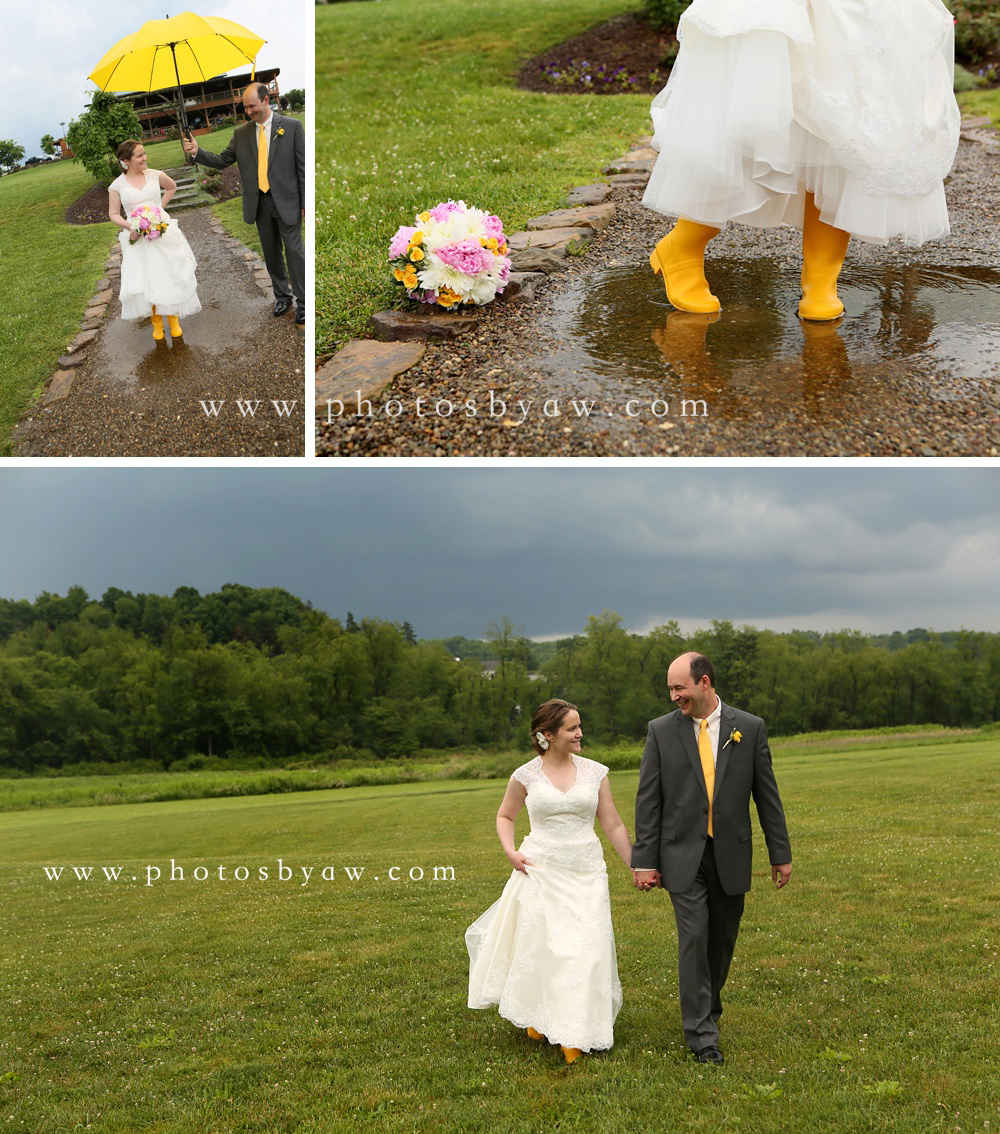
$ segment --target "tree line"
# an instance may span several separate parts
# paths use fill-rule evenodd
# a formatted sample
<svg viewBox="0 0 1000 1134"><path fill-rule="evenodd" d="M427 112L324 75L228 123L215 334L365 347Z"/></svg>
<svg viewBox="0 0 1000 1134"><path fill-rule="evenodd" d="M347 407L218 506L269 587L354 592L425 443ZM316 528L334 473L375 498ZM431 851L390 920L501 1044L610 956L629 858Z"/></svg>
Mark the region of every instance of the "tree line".
<svg viewBox="0 0 1000 1134"><path fill-rule="evenodd" d="M108 589L98 601L76 586L62 596L44 592L32 602L0 599L0 771L26 775L42 770L259 766L351 758L393 759L424 751L509 746L527 749L526 723L534 706L555 695L578 703L588 739L642 743L648 720L670 710L663 676L672 657L689 648L703 651L714 661L721 698L764 717L772 734L913 724L976 725L1000 719L1000 634L964 631L939 636L922 630L892 635L777 633L722 621L686 636L673 621L642 635L628 632L613 612L589 617L583 633L557 642L532 643L505 618L490 624L482 639L421 640L408 622L332 617L279 588L255 588L230 583L210 595L185 586L166 596Z"/></svg>

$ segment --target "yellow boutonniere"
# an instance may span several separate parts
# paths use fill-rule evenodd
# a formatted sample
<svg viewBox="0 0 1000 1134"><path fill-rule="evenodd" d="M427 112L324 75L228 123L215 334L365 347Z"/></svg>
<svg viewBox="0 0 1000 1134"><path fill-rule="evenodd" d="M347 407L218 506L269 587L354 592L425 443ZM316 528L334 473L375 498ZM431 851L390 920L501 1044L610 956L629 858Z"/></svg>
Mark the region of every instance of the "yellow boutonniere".
<svg viewBox="0 0 1000 1134"><path fill-rule="evenodd" d="M284 132L283 128L279 127L277 130L277 135L279 136L283 136Z"/></svg>
<svg viewBox="0 0 1000 1134"><path fill-rule="evenodd" d="M741 734L738 730L734 729L731 733L723 748L724 748L730 743L739 744L742 738Z"/></svg>

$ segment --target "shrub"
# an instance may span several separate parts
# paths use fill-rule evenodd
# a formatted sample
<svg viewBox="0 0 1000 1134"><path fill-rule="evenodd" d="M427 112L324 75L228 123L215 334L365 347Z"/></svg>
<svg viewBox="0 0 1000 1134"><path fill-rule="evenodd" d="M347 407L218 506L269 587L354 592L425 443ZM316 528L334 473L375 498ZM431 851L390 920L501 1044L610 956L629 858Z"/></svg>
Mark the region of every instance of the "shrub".
<svg viewBox="0 0 1000 1134"><path fill-rule="evenodd" d="M690 0L644 0L644 10L652 28L672 28L676 26L685 9L689 6Z"/></svg>
<svg viewBox="0 0 1000 1134"><path fill-rule="evenodd" d="M948 5L955 17L955 40L956 56L967 62L979 62L994 52L1000 42L1000 14L997 10L996 0L949 0Z"/></svg>

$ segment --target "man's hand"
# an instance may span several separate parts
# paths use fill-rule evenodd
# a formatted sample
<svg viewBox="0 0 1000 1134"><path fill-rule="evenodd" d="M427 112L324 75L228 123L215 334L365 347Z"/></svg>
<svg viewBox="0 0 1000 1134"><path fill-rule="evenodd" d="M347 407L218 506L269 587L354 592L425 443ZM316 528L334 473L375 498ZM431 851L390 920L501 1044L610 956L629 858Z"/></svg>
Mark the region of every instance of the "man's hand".
<svg viewBox="0 0 1000 1134"><path fill-rule="evenodd" d="M789 883L792 870L792 863L786 863L788 864L772 865L772 879L779 889L784 887Z"/></svg>
<svg viewBox="0 0 1000 1134"><path fill-rule="evenodd" d="M182 138L182 147L187 154L192 157L197 153L198 145L190 135L191 134L185 134Z"/></svg>
<svg viewBox="0 0 1000 1134"><path fill-rule="evenodd" d="M632 874L635 887L641 891L647 891L659 886L660 880L660 873L656 870L637 870L633 869Z"/></svg>

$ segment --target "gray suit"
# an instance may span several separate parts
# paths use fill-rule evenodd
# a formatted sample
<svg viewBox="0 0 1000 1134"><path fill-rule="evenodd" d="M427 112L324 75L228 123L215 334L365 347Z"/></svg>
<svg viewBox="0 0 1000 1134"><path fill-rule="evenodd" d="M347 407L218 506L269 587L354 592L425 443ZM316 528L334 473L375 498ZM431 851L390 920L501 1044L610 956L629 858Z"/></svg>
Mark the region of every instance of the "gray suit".
<svg viewBox="0 0 1000 1134"><path fill-rule="evenodd" d="M708 800L692 722L678 710L650 722L642 760L636 801L633 869L657 869L673 903L678 933L678 973L683 1027L688 1045L695 1052L718 1045L717 1021L722 1012L720 995L734 950L746 892L751 886L752 835L749 802L752 795L772 865L790 863L791 854L785 820L773 771L764 723L760 718L722 704L713 801L713 839L707 836ZM739 742L730 739L734 731L741 733Z"/></svg>
<svg viewBox="0 0 1000 1134"><path fill-rule="evenodd" d="M299 120L272 112L273 121L268 152L268 194L262 194L258 187L257 162L257 125L251 121L237 127L227 148L219 156L199 147L195 159L198 163L220 169L238 163L242 188L243 218L247 224L256 223L275 299L295 297L300 314L305 310L305 258L301 227L305 196L305 158L304 131Z"/></svg>

